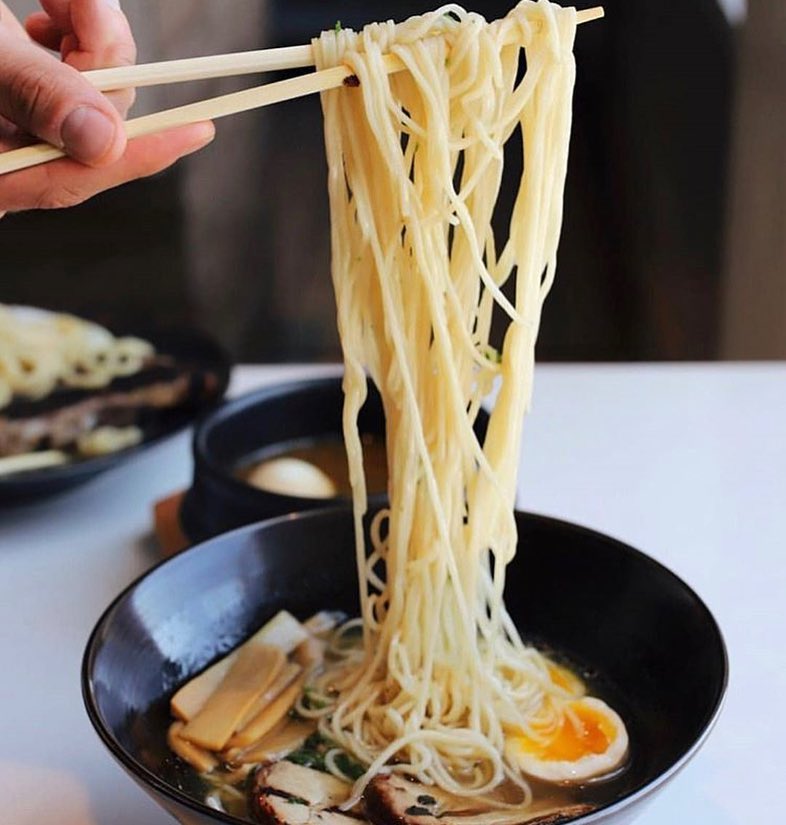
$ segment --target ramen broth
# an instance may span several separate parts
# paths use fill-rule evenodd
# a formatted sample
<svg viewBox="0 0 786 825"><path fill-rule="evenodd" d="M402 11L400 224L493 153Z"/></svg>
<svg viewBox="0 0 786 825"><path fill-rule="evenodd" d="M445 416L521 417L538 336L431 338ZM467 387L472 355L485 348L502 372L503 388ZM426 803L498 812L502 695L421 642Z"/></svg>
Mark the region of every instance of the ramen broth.
<svg viewBox="0 0 786 825"><path fill-rule="evenodd" d="M253 747L246 749L227 749L216 755L216 766L210 771L197 770L172 752L166 753L155 769L158 775L211 807L253 822L270 822L269 817L259 812L259 802L271 791L261 773L279 762L292 763L319 773L306 774L305 781L312 783L332 772L327 762L332 758L335 765L350 781L363 774L364 766L317 731L317 719L307 717L309 710L319 707L322 698L306 687L278 724ZM569 818L582 815L618 797L626 785L626 764L608 776L582 784L557 784L531 779L535 801L522 812L522 822L542 816L546 822L558 810ZM321 655L326 665L361 649L360 624L356 621L319 635ZM551 648L542 650L550 661L584 682L592 694L609 698L618 706L623 703L620 694L594 671L577 665ZM511 781L505 781L487 799L511 805L520 804L520 790ZM454 817L486 811L485 806L471 800L455 798L460 809ZM272 789L273 798L300 796L298 788L278 789ZM359 825L369 818L361 802ZM342 614L325 612L317 616L338 617ZM292 657L303 661L297 648ZM348 795L350 786L349 780L345 786ZM432 788L427 793L439 794Z"/></svg>
<svg viewBox="0 0 786 825"><path fill-rule="evenodd" d="M237 477L255 486L277 493L283 492L277 485L275 489L255 482L254 477L259 477L260 469L270 462L280 459L292 459L309 464L329 478L335 489L337 497L351 497L348 463L343 441L336 436L316 439L292 441L266 448L249 459L245 460L236 472ZM369 495L377 495L385 492L387 484L387 465L384 439L378 435L366 434L362 436L364 468L366 475L366 482Z"/></svg>

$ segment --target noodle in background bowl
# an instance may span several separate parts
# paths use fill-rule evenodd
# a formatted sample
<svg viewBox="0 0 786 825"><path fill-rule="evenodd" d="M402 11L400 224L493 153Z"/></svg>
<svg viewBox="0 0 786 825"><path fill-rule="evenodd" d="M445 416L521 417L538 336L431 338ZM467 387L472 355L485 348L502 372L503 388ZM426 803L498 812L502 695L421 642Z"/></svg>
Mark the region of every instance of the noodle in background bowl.
<svg viewBox="0 0 786 825"><path fill-rule="evenodd" d="M281 608L303 618L323 608L357 614L357 584L350 508L336 507L276 519L226 533L158 566L122 593L100 619L88 643L83 663L82 688L89 718L112 755L151 796L184 825L243 821L208 807L183 784L179 788L156 773L167 752L168 699L176 687L242 641ZM611 697L631 733L631 757L627 768L613 779L587 785L581 793L600 808L575 822L618 824L633 821L646 797L660 788L699 750L717 719L727 683L728 668L724 643L716 622L700 598L679 578L649 557L616 540L578 526L548 518L517 513L520 551L508 569L506 599L511 615L527 640L547 646L596 677L597 691Z"/></svg>

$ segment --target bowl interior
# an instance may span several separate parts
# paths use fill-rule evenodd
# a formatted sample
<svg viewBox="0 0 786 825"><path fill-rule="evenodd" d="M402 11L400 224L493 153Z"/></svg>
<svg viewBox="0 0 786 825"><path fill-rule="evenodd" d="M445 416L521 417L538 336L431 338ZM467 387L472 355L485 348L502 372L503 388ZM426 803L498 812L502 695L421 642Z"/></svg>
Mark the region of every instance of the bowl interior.
<svg viewBox="0 0 786 825"><path fill-rule="evenodd" d="M265 448L308 438L315 439L326 436L342 437L342 424L343 394L341 377L287 383L266 388L229 403L203 424L196 438L196 449L213 467L232 473L239 463ZM374 387L370 384L368 396L359 416L359 427L362 432L384 435L385 429L381 398Z"/></svg>
<svg viewBox="0 0 786 825"><path fill-rule="evenodd" d="M187 783L158 775L166 751L167 701L175 687L251 634L278 610L285 607L301 619L323 608L358 613L351 513L338 507L289 517L227 533L159 566L120 596L100 620L86 650L83 689L90 718L104 742L132 775L167 804L175 802L202 813L206 820L234 821L194 801ZM508 569L506 595L508 610L526 638L556 651L576 664L619 711L629 728L632 755L627 769L615 779L589 786L585 793L600 805L609 805L646 788L679 764L701 739L717 713L726 682L726 658L722 639L713 617L695 593L668 570L634 549L600 534L548 518L517 513L521 551Z"/></svg>
<svg viewBox="0 0 786 825"><path fill-rule="evenodd" d="M324 499L288 495L254 487L236 475L239 468L254 458L292 444L313 442L325 438L343 441L342 418L343 402L342 377L298 381L266 387L229 402L204 419L196 429L193 442L194 478L180 511L180 519L185 532L192 541L200 541L243 525L297 511L323 508L328 502ZM385 418L381 398L375 387L370 383L366 400L359 414L358 422L360 433L385 438Z"/></svg>
<svg viewBox="0 0 786 825"><path fill-rule="evenodd" d="M186 494L179 515L184 532L192 542L197 542L244 525L294 512L323 508L330 503L348 503L349 497L339 496L333 499L308 498L260 489L237 477L237 469L256 458L269 457L284 448L325 439L343 442L342 422L344 398L341 376L275 384L230 401L205 418L196 429L193 442L194 464L193 482ZM385 438L385 417L381 397L373 382L368 382L366 399L357 417L360 434ZM477 415L474 426L480 440L484 439L489 416L482 408ZM371 505L383 505L386 493L370 489Z"/></svg>

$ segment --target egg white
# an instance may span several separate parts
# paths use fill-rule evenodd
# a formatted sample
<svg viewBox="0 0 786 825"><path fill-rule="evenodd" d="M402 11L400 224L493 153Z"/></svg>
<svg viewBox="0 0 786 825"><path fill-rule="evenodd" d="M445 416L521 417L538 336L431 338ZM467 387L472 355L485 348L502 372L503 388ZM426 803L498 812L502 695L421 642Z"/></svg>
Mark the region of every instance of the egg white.
<svg viewBox="0 0 786 825"><path fill-rule="evenodd" d="M285 456L265 461L253 470L247 477L248 482L254 486L279 494L309 498L329 498L337 496L337 489L331 478L317 466L305 460L293 457Z"/></svg>
<svg viewBox="0 0 786 825"><path fill-rule="evenodd" d="M593 777L609 773L619 766L627 754L628 746L628 735L624 723L617 713L602 700L592 697L583 697L574 703L581 704L607 719L615 734L603 753L592 753L573 761L542 759L528 752L521 738L515 735L509 735L506 742L506 754L509 760L518 765L522 772L530 776L549 782L574 784Z"/></svg>

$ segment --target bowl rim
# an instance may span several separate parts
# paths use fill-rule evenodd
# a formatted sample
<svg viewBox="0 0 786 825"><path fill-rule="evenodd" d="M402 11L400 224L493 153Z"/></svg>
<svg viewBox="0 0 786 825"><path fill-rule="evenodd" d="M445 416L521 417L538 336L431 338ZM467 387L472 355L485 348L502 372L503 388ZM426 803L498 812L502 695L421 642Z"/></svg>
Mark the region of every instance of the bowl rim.
<svg viewBox="0 0 786 825"><path fill-rule="evenodd" d="M199 515L200 509L199 496L204 494L205 483L220 484L226 493L247 504L278 511L264 521L290 512L323 509L328 507L352 505L352 497L343 494L330 498L309 498L256 487L235 475L230 467L217 460L207 443L215 429L234 417L263 402L290 397L305 392L336 387L342 392L343 370L337 366L338 371L328 375L280 381L247 391L216 406L196 422L191 437L191 452L193 460L192 478L178 509L178 516L182 529L190 541L200 544L239 528L235 527L221 533L210 535ZM375 506L383 505L387 499L387 492L369 494L369 504ZM273 441L261 449L285 443ZM249 524L262 523L257 519ZM308 439L308 434L303 434L302 439Z"/></svg>
<svg viewBox="0 0 786 825"><path fill-rule="evenodd" d="M199 325L153 325L148 328L136 324L136 330L127 330L120 324L113 324L110 331L114 334L129 334L141 336L162 350L196 346L204 349L209 355L204 360L215 372L217 384L212 396L199 403L186 415L184 411L166 427L136 444L115 452L56 465L0 476L0 509L38 503L50 496L49 492L40 492L41 488L52 486L52 494L64 492L109 470L115 469L150 449L179 435L189 428L199 429L202 422L223 406L231 378L232 360L222 344ZM58 311L22 306L21 309L31 309L57 315ZM177 412L176 407L168 412Z"/></svg>
<svg viewBox="0 0 786 825"><path fill-rule="evenodd" d="M259 523L291 512L322 509L328 507L352 505L352 496L342 493L330 498L300 496L257 487L238 477L231 467L217 459L207 443L214 432L234 417L248 411L258 405L324 389L335 389L343 399L344 372L342 365L336 365L334 372L324 375L279 381L248 391L225 401L200 418L195 424L191 439L193 466L190 483L178 508L178 518L186 537L193 543L201 543L219 535L213 532L215 525L203 515L205 497L214 488L220 488L223 502L230 498L247 508L256 508L260 512L252 523ZM481 405L473 426L483 434L489 425L489 411ZM291 440L274 440L258 447L263 450L299 440L306 441L315 436L306 432ZM381 506L387 503L387 490L368 494L369 506ZM384 431L371 426L367 431L375 436L384 437ZM379 393L374 384L368 380L368 393ZM233 526L219 534L238 528ZM377 396L378 403L382 403L381 397ZM383 409L382 425L385 426ZM337 430L340 439L344 435Z"/></svg>
<svg viewBox="0 0 786 825"><path fill-rule="evenodd" d="M210 544L271 528L282 523L307 519L318 519L341 512L351 515L352 507L338 504L317 509L288 514L242 526L202 542L178 554L161 560L121 590L101 614L88 638L81 664L81 693L87 716L97 734L114 759L122 765L136 781L149 786L158 794L197 813L231 825L247 825L248 820L211 808L162 780L151 770L132 756L120 745L103 719L93 690L92 669L99 637L112 613L133 591L165 565L184 563L192 554L201 552ZM617 812L648 796L683 769L702 747L718 721L726 701L730 667L727 645L717 620L704 601L693 588L669 568L649 555L621 540L600 531L559 518L516 509L516 515L545 524L549 524L612 543L638 557L641 562L674 579L702 611L716 637L722 673L711 710L703 722L700 732L689 748L667 768L641 787L600 808L571 821L581 825L589 825Z"/></svg>
<svg viewBox="0 0 786 825"><path fill-rule="evenodd" d="M256 494L276 500L302 500L303 497L291 496L273 491L259 489L238 478L225 466L216 460L208 446L207 442L213 431L231 418L264 401L283 398L307 391L338 385L340 390L343 374L333 376L299 379L274 383L242 394L225 402L211 411L196 424L192 436L192 451L194 462L194 477L199 469L229 484L230 489L241 492L248 496ZM337 501L342 503L350 501L349 497L337 497Z"/></svg>

